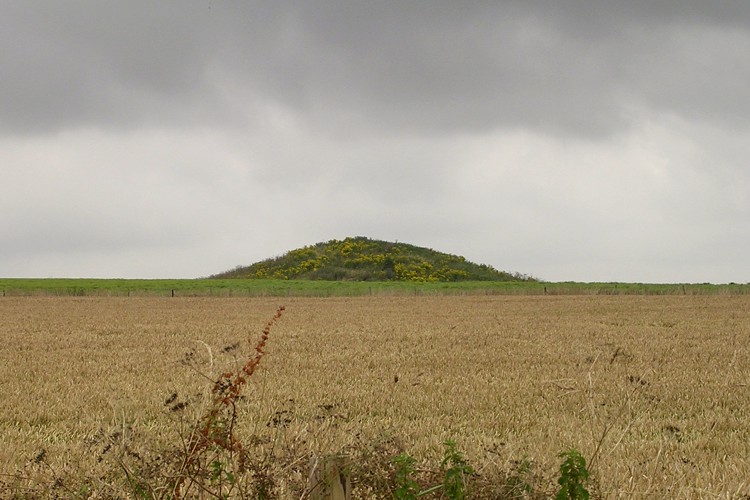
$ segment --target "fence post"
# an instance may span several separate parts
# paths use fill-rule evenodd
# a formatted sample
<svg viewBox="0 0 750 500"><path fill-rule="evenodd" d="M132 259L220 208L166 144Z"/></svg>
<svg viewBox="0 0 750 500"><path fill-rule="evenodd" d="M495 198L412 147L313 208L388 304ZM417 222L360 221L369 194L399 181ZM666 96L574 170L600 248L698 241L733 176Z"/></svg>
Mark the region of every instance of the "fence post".
<svg viewBox="0 0 750 500"><path fill-rule="evenodd" d="M351 480L345 457L341 455L313 457L311 461L311 472L307 489L310 500L350 500L351 496Z"/></svg>
<svg viewBox="0 0 750 500"><path fill-rule="evenodd" d="M174 297L175 295L175 291L173 288L171 291L171 297Z"/></svg>

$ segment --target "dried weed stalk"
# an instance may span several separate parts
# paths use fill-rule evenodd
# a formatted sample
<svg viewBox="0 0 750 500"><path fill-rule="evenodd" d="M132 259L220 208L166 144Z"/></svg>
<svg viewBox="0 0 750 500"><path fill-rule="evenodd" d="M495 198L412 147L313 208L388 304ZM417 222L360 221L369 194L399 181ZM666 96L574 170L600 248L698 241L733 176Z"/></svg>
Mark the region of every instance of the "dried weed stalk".
<svg viewBox="0 0 750 500"><path fill-rule="evenodd" d="M179 466L169 481L168 488L173 498L184 498L192 486L196 486L201 490L207 491L218 490L218 495L223 496L225 488L231 491L237 484L237 475L248 471L248 455L235 433L235 427L237 419L237 403L248 380L255 372L266 352L265 349L272 327L285 310L284 306L279 306L275 314L265 325L260 340L253 346L252 338L248 338L251 349L245 364L240 369L223 373L215 382L211 390L211 400L206 411L197 421L188 435Z"/></svg>

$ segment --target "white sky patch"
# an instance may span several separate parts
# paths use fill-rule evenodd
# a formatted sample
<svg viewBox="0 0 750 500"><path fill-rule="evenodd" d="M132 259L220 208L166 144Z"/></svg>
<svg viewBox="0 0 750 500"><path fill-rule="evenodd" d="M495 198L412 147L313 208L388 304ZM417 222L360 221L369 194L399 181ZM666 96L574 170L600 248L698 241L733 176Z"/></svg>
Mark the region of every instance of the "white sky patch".
<svg viewBox="0 0 750 500"><path fill-rule="evenodd" d="M223 148L219 139L200 132L189 134L158 131L138 132L126 137L95 131L79 131L34 140L6 141L0 151L5 194L0 202L0 209L6 215L0 218L0 232L10 236L0 250L6 264L11 253L20 252L29 263L21 275L50 276L79 272L83 269L61 272L59 265L63 255L91 256L96 254L131 255L137 248L152 253L156 248L167 252L201 243L214 231L221 232L221 211L225 208L223 194L243 174L232 168L231 158L220 157ZM130 276L138 276L139 266L166 268L169 257L165 256L159 265L150 264L144 259L132 259Z"/></svg>
<svg viewBox="0 0 750 500"><path fill-rule="evenodd" d="M472 200L464 212L464 217L480 221L489 229L478 254L492 254L492 244L513 269L524 270L550 280L568 280L572 275L595 281L708 281L713 273L720 273L726 281L750 270L725 265L736 260L735 250L748 236L735 196L725 196L743 190L743 183L737 184L700 164L706 150L695 141L694 129L674 119L664 118L645 122L627 134L596 142L553 139L528 132L498 133L467 141L464 175L460 179L465 198ZM665 262L691 266L691 272L672 273ZM538 262L554 254L555 266L539 266Z"/></svg>
<svg viewBox="0 0 750 500"><path fill-rule="evenodd" d="M743 270L726 265L742 255L737 246L749 236L742 223L747 217L747 179L728 160L715 168L704 166L716 141L730 160L747 148L715 130L667 117L641 120L642 125L605 142L548 137L528 131L502 132L445 139L387 137L339 142L322 138L289 115L274 112L263 134L215 133L206 130L142 131L125 136L87 130L34 140L7 142L0 153L2 165L11 165L3 207L2 231L15 236L3 245L3 264L20 276L185 277L203 276L275 255L299 246L355 234L411 242L466 256L472 260L550 280L625 281L710 281L714 275L732 282ZM669 262L683 266L679 273L670 272Z"/></svg>

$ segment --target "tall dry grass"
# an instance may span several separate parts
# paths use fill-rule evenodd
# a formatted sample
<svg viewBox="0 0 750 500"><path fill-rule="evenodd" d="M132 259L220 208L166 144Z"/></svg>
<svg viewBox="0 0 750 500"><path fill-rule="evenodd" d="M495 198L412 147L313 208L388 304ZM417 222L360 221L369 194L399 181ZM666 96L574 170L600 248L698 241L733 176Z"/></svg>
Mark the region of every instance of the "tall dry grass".
<svg viewBox="0 0 750 500"><path fill-rule="evenodd" d="M750 299L746 297L474 297L285 299L288 311L267 347L268 357L249 381L237 411L237 437L254 448L273 495L292 498L305 488L309 456L348 452L362 462L382 454L380 462L405 449L425 465L440 459L443 441L454 438L481 478L492 478L498 488L512 480L533 482L537 492L552 492L561 449L577 448L587 457L598 494L610 497L737 498L750 494L750 362L746 339L750 329ZM147 460L148 451L173 444L206 409L207 383L198 371L215 381L225 369L242 367L245 359L235 344L259 328L278 304L276 299L3 298L0 302L0 443L0 470L4 478L35 469L35 457L58 473L84 471L105 477L110 443ZM488 498L500 493L487 483L474 493ZM179 397L165 405L174 392Z"/></svg>

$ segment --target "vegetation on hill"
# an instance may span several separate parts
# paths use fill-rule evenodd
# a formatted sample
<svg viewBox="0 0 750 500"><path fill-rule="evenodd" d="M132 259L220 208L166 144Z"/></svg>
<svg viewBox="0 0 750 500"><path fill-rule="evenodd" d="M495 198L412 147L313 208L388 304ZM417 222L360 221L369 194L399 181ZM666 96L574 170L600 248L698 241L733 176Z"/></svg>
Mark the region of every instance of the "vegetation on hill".
<svg viewBox="0 0 750 500"><path fill-rule="evenodd" d="M341 240L332 240L293 250L279 257L268 259L245 267L239 266L232 270L216 275L211 278L294 279L341 281L401 281L424 282L489 281L535 281L528 276L499 271L488 265L471 263L462 257L404 243L375 240L364 237L351 237Z"/></svg>

